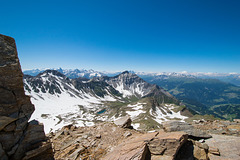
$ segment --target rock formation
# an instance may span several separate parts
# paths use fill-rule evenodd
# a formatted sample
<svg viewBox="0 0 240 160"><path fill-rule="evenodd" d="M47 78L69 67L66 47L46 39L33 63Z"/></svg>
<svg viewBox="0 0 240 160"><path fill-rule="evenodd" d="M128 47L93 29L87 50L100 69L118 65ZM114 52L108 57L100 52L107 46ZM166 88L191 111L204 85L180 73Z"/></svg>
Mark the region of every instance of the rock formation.
<svg viewBox="0 0 240 160"><path fill-rule="evenodd" d="M112 123L101 123L96 126L88 127L75 127L71 125L64 127L59 131L50 135L54 147L56 160L65 159L87 159L91 157L93 159L114 160L129 159L158 159L156 158L174 159L182 145L187 141L187 134L183 132L173 132L169 133L167 132L161 131L150 133L142 133L133 129L123 128Z"/></svg>
<svg viewBox="0 0 240 160"><path fill-rule="evenodd" d="M13 38L4 35L0 35L0 159L5 159L3 160L11 159L15 160L20 159L51 159L52 152L51 145L47 141L45 134L43 130L43 126L36 121L28 122L34 110L34 107L31 102L29 97L25 95L23 85L23 73L22 73L17 53L15 41Z"/></svg>
<svg viewBox="0 0 240 160"><path fill-rule="evenodd" d="M206 139L205 136L201 135L198 137L190 135L184 131L165 131L161 129L154 132L144 132L122 127L121 125L117 125L113 123L106 122L104 123L99 123L95 126L87 127L77 127L70 125L64 127L55 133L51 133L49 136L53 144L55 152L54 156L56 160L67 159L83 159L89 160L87 159L118 160L128 159L135 160L156 160L160 159L169 160L173 160L194 159L199 160L218 159L239 159L239 149L240 137L234 136L219 135L211 134L213 138ZM183 124L176 121L172 121L170 126L175 126L180 125L179 128L184 128L191 134L193 133L188 130L201 130L189 124ZM201 131L202 135L206 132ZM200 138L204 139L196 140Z"/></svg>
<svg viewBox="0 0 240 160"><path fill-rule="evenodd" d="M130 117L129 116L125 116L118 119L119 120L114 121L115 124L123 128L131 128L132 127L131 124L132 121Z"/></svg>
<svg viewBox="0 0 240 160"><path fill-rule="evenodd" d="M162 124L165 131L167 132L182 131L186 132L189 136L190 137L196 139L207 139L212 137L213 136L209 135L203 131L199 129L193 128L195 127L185 122L175 121L165 121L167 122L163 122L163 124Z"/></svg>

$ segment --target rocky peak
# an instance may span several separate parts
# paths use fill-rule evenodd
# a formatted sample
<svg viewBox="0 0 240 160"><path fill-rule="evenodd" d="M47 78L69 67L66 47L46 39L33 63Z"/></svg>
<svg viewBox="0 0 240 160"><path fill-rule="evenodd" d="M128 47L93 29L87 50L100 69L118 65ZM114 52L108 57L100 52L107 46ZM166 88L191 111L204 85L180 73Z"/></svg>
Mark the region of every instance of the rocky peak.
<svg viewBox="0 0 240 160"><path fill-rule="evenodd" d="M132 73L128 71L125 71L120 74L116 76L114 76L114 78L123 79L123 80L126 79L124 80L129 79L142 79L139 77L134 73Z"/></svg>
<svg viewBox="0 0 240 160"><path fill-rule="evenodd" d="M25 156L25 159L35 158L39 157L47 159L52 159L51 152L52 152L51 147L47 141L43 130L43 126L37 122L28 122L34 110L34 107L30 101L29 97L25 95L23 85L23 75L19 61L16 48L15 40L9 36L0 35L0 159L11 159L16 160L21 159Z"/></svg>
<svg viewBox="0 0 240 160"><path fill-rule="evenodd" d="M48 76L58 76L64 78L66 78L66 76L60 72L56 70L47 70L43 72L38 75L37 76L37 77Z"/></svg>
<svg viewBox="0 0 240 160"><path fill-rule="evenodd" d="M41 73L36 76L24 76L24 84L25 90L31 93L31 91L38 93L40 92L45 93L55 94L56 93L60 94L64 89L65 88L67 88L71 83L70 79L61 73L55 70L47 70Z"/></svg>

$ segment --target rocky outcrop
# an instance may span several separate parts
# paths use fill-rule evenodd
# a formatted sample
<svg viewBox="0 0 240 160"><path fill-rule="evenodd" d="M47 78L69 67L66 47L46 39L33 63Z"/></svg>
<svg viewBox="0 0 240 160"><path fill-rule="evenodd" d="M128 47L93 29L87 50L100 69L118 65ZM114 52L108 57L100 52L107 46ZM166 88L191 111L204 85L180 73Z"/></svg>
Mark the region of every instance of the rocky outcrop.
<svg viewBox="0 0 240 160"><path fill-rule="evenodd" d="M87 127L77 127L70 125L64 127L56 133L51 133L49 136L53 144L55 153L54 157L56 160L69 159L73 160L78 159L84 159L121 160L125 159L138 160L156 160L160 159L167 160L176 160L193 159L197 160L220 159L240 159L239 150L240 137L221 135L213 135L213 138L197 140L190 137L186 132L180 131L167 132L163 130L156 131L151 133L147 132L141 132L133 129L123 128L112 123L99 123L95 126Z"/></svg>
<svg viewBox="0 0 240 160"><path fill-rule="evenodd" d="M150 157L151 155L147 145L150 140L154 139L154 138L158 133L156 132L154 133L150 133L143 135L138 135L134 136L134 138L130 139L132 138L127 139L117 146L115 147L113 151L106 155L103 159L107 160L111 160L115 159L118 160L131 159L131 160L135 159L137 160L146 159L146 157Z"/></svg>
<svg viewBox="0 0 240 160"><path fill-rule="evenodd" d="M209 121L201 120L196 120L192 122L193 127L199 129L212 134L229 135L240 136L240 123L235 121L231 122L231 121L213 120L212 121L208 120Z"/></svg>
<svg viewBox="0 0 240 160"><path fill-rule="evenodd" d="M51 146L46 148L47 142L43 129L43 126L37 122L28 122L34 110L34 107L31 102L29 97L25 95L23 85L23 76L20 65L17 53L15 41L13 38L4 35L0 35L0 159L11 159L15 160L24 158L26 155L25 159L37 159L40 154L42 158L44 154L46 159L51 159ZM38 149L40 151L42 147L47 149L44 151L32 154L29 152Z"/></svg>
<svg viewBox="0 0 240 160"><path fill-rule="evenodd" d="M196 128L190 124L186 123L187 122L173 121L165 121L167 122L163 122L162 124L165 131L170 132L179 131L183 131L187 133L191 138L198 139L207 139L212 137L212 136L201 130Z"/></svg>
<svg viewBox="0 0 240 160"><path fill-rule="evenodd" d="M130 117L129 116L125 116L123 117L122 117L114 121L115 124L123 128L131 128L132 127L131 124L132 121Z"/></svg>
<svg viewBox="0 0 240 160"><path fill-rule="evenodd" d="M137 131L120 127L110 123L101 123L97 125L90 127L76 127L71 125L63 127L60 131L50 134L51 139L53 143L55 153L54 157L56 160L65 159L87 159L89 156L93 159L99 159L103 157L106 153L110 151L124 140L133 137L139 133Z"/></svg>
<svg viewBox="0 0 240 160"><path fill-rule="evenodd" d="M209 158L212 160L230 159L235 160L240 159L240 137L235 136L217 135L213 134L213 138L206 140L206 142L204 143L208 144L209 148Z"/></svg>
<svg viewBox="0 0 240 160"><path fill-rule="evenodd" d="M157 158L160 159L175 159L176 155L177 155L178 151L181 147L187 140L188 136L185 132L173 132L169 133L167 132L159 131L158 135L148 143L148 146L151 153L151 157Z"/></svg>
<svg viewBox="0 0 240 160"><path fill-rule="evenodd" d="M138 131L126 128L121 127L111 123L101 123L96 126L88 127L75 127L71 125L64 127L59 131L50 135L54 147L56 160L65 159L86 159L91 157L92 159L115 160L130 159L134 160L155 159L174 159L182 145L187 141L187 134L183 132L172 132L170 133L162 131L150 133L142 133Z"/></svg>

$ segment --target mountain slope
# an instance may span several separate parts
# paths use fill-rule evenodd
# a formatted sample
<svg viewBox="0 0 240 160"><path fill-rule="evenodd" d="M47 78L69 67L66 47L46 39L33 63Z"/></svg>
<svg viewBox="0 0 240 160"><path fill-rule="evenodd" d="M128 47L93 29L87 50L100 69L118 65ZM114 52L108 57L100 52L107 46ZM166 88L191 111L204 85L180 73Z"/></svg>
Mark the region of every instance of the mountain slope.
<svg viewBox="0 0 240 160"><path fill-rule="evenodd" d="M95 78L95 80L104 81L123 94L123 97L134 97L138 98L151 97L153 96L159 99L159 102L168 103L174 103L179 104L179 101L176 99L170 94L162 88L156 85L152 84L149 83L144 80L136 75L136 74L126 71L114 77L106 77Z"/></svg>
<svg viewBox="0 0 240 160"><path fill-rule="evenodd" d="M48 70L35 77L29 76L24 76L24 83L25 93L31 96L32 103L36 106L36 110L32 116L32 119L36 119L44 123L47 131L51 128L55 129L60 128L65 124L76 123L80 125L84 125L86 121L91 121L95 118L91 116L90 117L86 116L83 118L82 112L90 110L94 112L95 110L99 110L101 107L102 101L116 101L119 95L118 91L111 91L112 87L106 84L101 88L103 92L100 96L94 91L96 86L101 85L96 82L81 81L78 79L74 80L74 82L59 72L54 70ZM81 121L77 119L75 120L70 116L74 113L78 113L74 116L79 116Z"/></svg>
<svg viewBox="0 0 240 160"><path fill-rule="evenodd" d="M180 100L181 100L190 108L202 114L212 114L219 117L231 119L236 118L240 118L237 111L237 107L240 103L240 87L214 79L203 79L195 77L181 76L181 77L162 75L157 76L150 78L149 76L146 80L151 83L159 85L166 89ZM232 116L227 116L229 110L236 113L230 115ZM224 107L226 104L230 108L233 106L231 110Z"/></svg>
<svg viewBox="0 0 240 160"><path fill-rule="evenodd" d="M32 119L36 119L44 123L46 132L60 128L64 125L73 124L80 126L91 125L100 121L110 121L123 116L128 115L133 119L133 125L135 128L148 129L152 129L160 127L160 123L165 120L176 119L182 120L188 117L186 117L181 115L182 107L179 107L179 101L167 92L156 85L149 84L134 74L126 72L114 77L103 77L90 79L82 78L70 79L61 73L55 70L48 70L34 77L32 76L24 76L24 85L26 94L31 96L31 101L36 107L36 112L32 115Z"/></svg>

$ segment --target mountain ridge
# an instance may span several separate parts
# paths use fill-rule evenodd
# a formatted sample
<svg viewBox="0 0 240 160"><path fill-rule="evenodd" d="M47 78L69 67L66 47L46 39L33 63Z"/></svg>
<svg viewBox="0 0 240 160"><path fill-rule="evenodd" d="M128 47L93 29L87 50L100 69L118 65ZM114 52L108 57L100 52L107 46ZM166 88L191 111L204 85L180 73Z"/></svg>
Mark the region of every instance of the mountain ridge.
<svg viewBox="0 0 240 160"><path fill-rule="evenodd" d="M150 84L145 81L133 73L125 72L114 77L96 77L90 80L81 78L71 79L62 74L57 71L48 70L34 77L30 76L24 76L24 85L26 94L31 96L32 103L34 103L36 107L36 111L31 118L35 118L44 123L48 133L51 128L55 130L62 127L64 125L73 123L81 126L84 125L92 125L98 121L110 121L123 116L128 115L134 119L135 128L149 128L148 124L150 120L152 123L151 127L158 127L160 122L176 118L183 119L187 117L181 115L180 110L175 113L173 110L179 107L179 101L176 99L166 91L156 85Z"/></svg>
<svg viewBox="0 0 240 160"><path fill-rule="evenodd" d="M172 77L187 77L207 79L218 79L222 81L227 83L231 83L235 85L240 86L240 73L221 73L201 72L185 72L187 71L179 72L143 72L127 71L129 72L137 74L139 76L144 79L149 77L156 78L159 76ZM91 69L88 70L84 69L65 69L59 68L57 69L50 69L53 70L57 70L70 78L75 78L80 77L91 78L96 77L107 76L112 77L122 73L123 72L112 72L102 71L104 72L95 71ZM23 71L24 74L35 76L40 73L48 69L32 69Z"/></svg>
<svg viewBox="0 0 240 160"><path fill-rule="evenodd" d="M237 86L233 86L232 83L222 81L221 79L213 79L214 77L208 79L196 77L198 76L196 75L203 76L213 75L218 76L233 76L237 77L239 74L234 74L200 73L174 72L152 73L148 73L140 72L138 76L135 72L131 71L125 71L117 75L110 77L106 76L106 73L98 77L94 77L89 81L104 81L110 85L113 85L113 88L118 89L123 94L125 98L133 95L139 98L143 96L142 94L147 94L140 91L137 85L133 85L131 90L129 87L131 86L118 84L112 82L117 80L119 76L126 74L133 75L137 76L145 81L151 84L156 84L164 88L161 92L162 94L167 90L166 95L169 92L183 102L178 105L185 104L190 109L194 112L200 114L211 114L220 118L227 119L240 118L238 107L240 103L237 97L239 94L237 90L239 90ZM163 98L158 101L168 100L168 98ZM89 78L87 78L83 81L87 82ZM144 83L136 79L134 80ZM220 88L226 88L224 90ZM228 116L228 110L230 114ZM93 70L90 71L93 72Z"/></svg>

